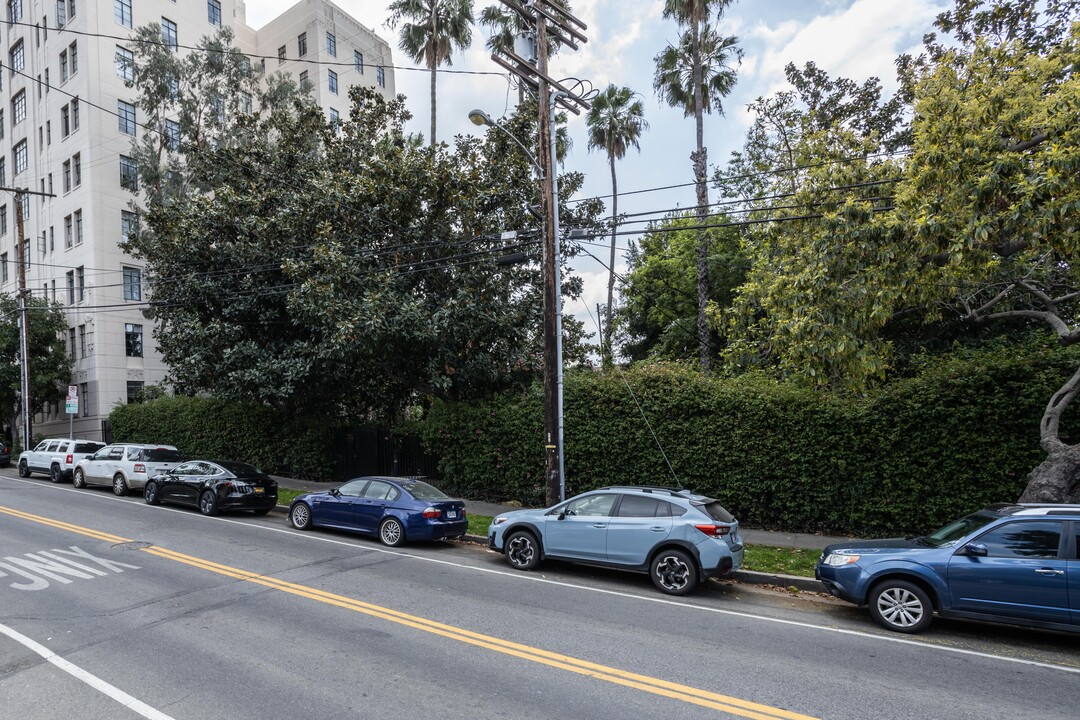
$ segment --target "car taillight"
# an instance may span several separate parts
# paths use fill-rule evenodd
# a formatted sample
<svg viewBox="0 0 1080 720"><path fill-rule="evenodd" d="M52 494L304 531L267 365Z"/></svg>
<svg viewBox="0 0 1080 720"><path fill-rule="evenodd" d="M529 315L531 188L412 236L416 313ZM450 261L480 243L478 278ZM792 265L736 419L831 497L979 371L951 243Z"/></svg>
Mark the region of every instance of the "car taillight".
<svg viewBox="0 0 1080 720"><path fill-rule="evenodd" d="M145 474L146 470L145 469L145 465L141 463L136 463L134 466L134 473L140 473Z"/></svg>
<svg viewBox="0 0 1080 720"><path fill-rule="evenodd" d="M422 517L430 519L440 518L441 514L441 510L433 507L429 507L422 512Z"/></svg>
<svg viewBox="0 0 1080 720"><path fill-rule="evenodd" d="M65 464L69 465L73 463L73 455L69 453L66 456Z"/></svg>
<svg viewBox="0 0 1080 720"><path fill-rule="evenodd" d="M706 535L719 537L724 536L730 533L731 527L727 525L716 525L700 524L694 527Z"/></svg>
<svg viewBox="0 0 1080 720"><path fill-rule="evenodd" d="M224 482L219 487L219 492L224 493L230 493L234 492L235 488L234 483L230 482Z"/></svg>

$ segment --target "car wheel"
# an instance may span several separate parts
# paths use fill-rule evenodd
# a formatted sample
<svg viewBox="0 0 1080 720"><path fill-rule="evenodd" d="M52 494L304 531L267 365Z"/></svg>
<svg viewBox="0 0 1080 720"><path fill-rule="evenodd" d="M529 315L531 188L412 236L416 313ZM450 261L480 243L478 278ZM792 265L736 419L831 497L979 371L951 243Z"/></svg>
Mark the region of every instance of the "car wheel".
<svg viewBox="0 0 1080 720"><path fill-rule="evenodd" d="M887 579L874 586L870 593L868 603L871 615L881 626L893 631L910 634L919 632L927 627L933 619L933 605L927 593L917 585L907 581L896 579Z"/></svg>
<svg viewBox="0 0 1080 720"><path fill-rule="evenodd" d="M73 474L73 487L82 489L86 487L86 483L84 473L81 468L77 468Z"/></svg>
<svg viewBox="0 0 1080 720"><path fill-rule="evenodd" d="M404 529L400 521L395 518L386 518L379 527L379 536L382 543L390 547L397 547L403 545L406 540Z"/></svg>
<svg viewBox="0 0 1080 720"><path fill-rule="evenodd" d="M113 479L113 492L118 496L124 496L128 494L129 489L124 477L121 473L117 473Z"/></svg>
<svg viewBox="0 0 1080 720"><path fill-rule="evenodd" d="M675 549L666 549L658 553L651 564L650 575L655 586L663 593L674 595L686 595L696 587L698 575L696 565L689 555L683 551Z"/></svg>
<svg viewBox="0 0 1080 720"><path fill-rule="evenodd" d="M199 501L199 508L202 514L209 516L217 515L219 512L217 504L216 495L211 491L204 491L201 495Z"/></svg>
<svg viewBox="0 0 1080 720"><path fill-rule="evenodd" d="M540 554L536 538L529 531L518 531L513 533L506 539L504 547L504 554L510 565L519 570L530 570L540 563Z"/></svg>
<svg viewBox="0 0 1080 720"><path fill-rule="evenodd" d="M152 481L148 481L144 487L144 499L147 504L152 505L159 505L161 501L158 490L157 484Z"/></svg>
<svg viewBox="0 0 1080 720"><path fill-rule="evenodd" d="M31 473L25 460L20 460L18 467L18 472L20 477L26 478L30 477Z"/></svg>
<svg viewBox="0 0 1080 720"><path fill-rule="evenodd" d="M50 469L50 478L53 483L60 483L63 479L59 465L53 464Z"/></svg>
<svg viewBox="0 0 1080 720"><path fill-rule="evenodd" d="M305 503L300 502L292 506L289 513L289 519L294 528L301 530L307 530L311 528L312 524L311 510Z"/></svg>

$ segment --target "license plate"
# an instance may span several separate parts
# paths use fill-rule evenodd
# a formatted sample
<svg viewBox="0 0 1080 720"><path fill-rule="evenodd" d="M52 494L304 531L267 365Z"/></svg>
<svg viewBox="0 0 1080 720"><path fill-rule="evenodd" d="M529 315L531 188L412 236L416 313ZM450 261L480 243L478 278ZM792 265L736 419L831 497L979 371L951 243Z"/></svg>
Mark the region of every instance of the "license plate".
<svg viewBox="0 0 1080 720"><path fill-rule="evenodd" d="M455 519L459 516L456 510L448 510L447 513L447 518L450 519Z"/></svg>
<svg viewBox="0 0 1080 720"><path fill-rule="evenodd" d="M254 489L254 493L257 494L263 494L264 492L264 488L260 487L255 487Z"/></svg>

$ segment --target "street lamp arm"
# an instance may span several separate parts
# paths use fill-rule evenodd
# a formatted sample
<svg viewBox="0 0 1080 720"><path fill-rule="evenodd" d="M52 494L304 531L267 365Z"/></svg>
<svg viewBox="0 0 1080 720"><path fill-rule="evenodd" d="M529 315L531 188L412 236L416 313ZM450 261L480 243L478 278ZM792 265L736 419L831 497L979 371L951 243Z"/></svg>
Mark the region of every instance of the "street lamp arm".
<svg viewBox="0 0 1080 720"><path fill-rule="evenodd" d="M468 117L476 126L487 126L495 128L507 136L517 145L532 164L537 171L540 177L543 178L543 171L537 159L517 137L503 126L495 121L483 111L478 109L475 109L469 112Z"/></svg>

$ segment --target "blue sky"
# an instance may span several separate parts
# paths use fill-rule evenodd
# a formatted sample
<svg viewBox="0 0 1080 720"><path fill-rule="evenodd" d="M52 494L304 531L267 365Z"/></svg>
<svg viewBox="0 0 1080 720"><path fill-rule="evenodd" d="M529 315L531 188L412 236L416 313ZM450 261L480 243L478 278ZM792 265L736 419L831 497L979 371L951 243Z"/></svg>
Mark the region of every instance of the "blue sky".
<svg viewBox="0 0 1080 720"><path fill-rule="evenodd" d="M903 52L917 52L936 15L953 4L944 0L737 0L720 23L721 33L738 35L744 56L734 91L724 102L725 115L705 118L705 143L709 150L710 171L723 164L731 151L741 147L751 118L746 109L747 103L786 87L782 70L787 63L813 61L831 75L842 75L860 81L877 75L888 89L894 86L893 60ZM641 152L631 150L617 166L620 194L692 182L689 157L694 145L694 120L658 102L652 88L655 55L678 37L675 24L662 18L663 0L581 0L571 3L577 16L587 23L589 42L576 52L566 49L551 60L550 73L557 78L574 77L587 80L600 90L610 83L627 86L641 94L650 128L641 139ZM438 135L441 140L480 131L467 120L469 109L480 108L497 118L512 110L517 94L503 77L442 73L438 85ZM386 39L393 47L397 91L405 95L414 117L408 130L425 134L429 131L429 77L398 50L396 35L386 27L386 0L336 0L337 5ZM588 150L583 116L570 122L573 147L563 168L586 174L582 196L610 195L610 176L604 152ZM585 297L565 309L596 330L588 311L606 299L607 269L588 258L576 258L571 267L585 281ZM661 191L635 193L619 200L620 214L689 206L695 203L693 186ZM485 32L477 26L471 50L454 57L451 70L498 71L484 47ZM294 0L247 0L247 23L257 29L293 4ZM496 0L475 0L475 14L488 4L496 4ZM608 254L598 246L589 249L603 259ZM621 236L618 244L624 249L630 238ZM626 268L620 259L616 271Z"/></svg>

